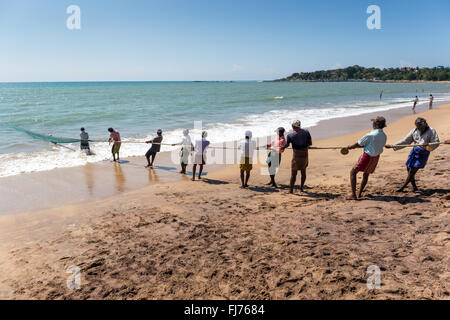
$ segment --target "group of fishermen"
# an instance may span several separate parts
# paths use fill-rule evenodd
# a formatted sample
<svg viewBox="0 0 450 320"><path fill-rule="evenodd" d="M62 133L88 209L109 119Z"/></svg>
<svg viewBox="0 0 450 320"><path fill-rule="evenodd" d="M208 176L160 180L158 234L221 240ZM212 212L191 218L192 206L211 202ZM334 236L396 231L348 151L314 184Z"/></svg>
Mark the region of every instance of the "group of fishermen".
<svg viewBox="0 0 450 320"><path fill-rule="evenodd" d="M436 130L430 127L425 119L420 117L415 120L415 127L400 141L394 144L386 144L387 137L383 130L387 126L385 117L371 118L373 130L345 149L349 150L363 147L363 153L350 171L351 194L346 199L355 200L361 197L368 181L369 175L374 173L384 148L398 150L411 144L415 145L409 154L406 162L407 178L398 192L402 192L411 183L414 192L418 190L415 177L418 170L425 168L431 151L435 150L439 145L439 138ZM286 148L292 147L291 173L289 193L293 193L298 172L301 174L300 191L303 192L307 175L306 170L309 163L308 149L312 146L312 139L308 130L301 128L301 121L297 120L292 123L292 131L285 136L286 130L282 127L275 130L276 134L275 139L263 147L257 147L256 141L252 139L252 132L248 130L245 134L245 139L239 144L240 156L240 170L241 188L247 188L253 164L254 152L265 147L269 152L266 160L270 177L270 181L267 185L277 188L275 176L281 162L282 155ZM195 181L197 165L199 166L198 179L200 179L206 160L206 152L211 143L207 139L207 132L203 131L200 139L195 141L194 145L189 134L189 130L184 129L182 141L170 145L181 145L180 155L181 173L185 175L191 153L193 152L193 170L192 180ZM160 151L163 138L161 129L157 129L157 137L145 142L152 145L145 155L148 164L145 168L152 168L156 155ZM113 161L119 161L119 152L121 145L120 133L112 128L108 128L110 135L108 141L113 144L111 150L113 157ZM80 128L81 148L89 150L89 137L84 128ZM357 173L363 172L363 177L358 195L356 191ZM443 143L450 144L450 139Z"/></svg>

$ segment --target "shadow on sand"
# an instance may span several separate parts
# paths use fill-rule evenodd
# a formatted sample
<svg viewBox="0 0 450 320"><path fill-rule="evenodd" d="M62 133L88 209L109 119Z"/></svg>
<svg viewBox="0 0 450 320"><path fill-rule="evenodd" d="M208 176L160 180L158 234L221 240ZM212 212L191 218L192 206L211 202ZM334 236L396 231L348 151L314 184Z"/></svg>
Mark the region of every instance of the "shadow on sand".
<svg viewBox="0 0 450 320"><path fill-rule="evenodd" d="M249 186L247 189L252 191L266 193L270 193L279 192L279 190L271 187L257 186Z"/></svg>
<svg viewBox="0 0 450 320"><path fill-rule="evenodd" d="M420 190L420 194L424 196L431 196L435 194L442 195L446 195L450 193L450 189L429 189L425 190Z"/></svg>
<svg viewBox="0 0 450 320"><path fill-rule="evenodd" d="M229 182L218 180L210 179L206 178L202 178L201 181L202 181L209 184L216 185L220 185L229 184Z"/></svg>
<svg viewBox="0 0 450 320"><path fill-rule="evenodd" d="M417 196L413 197L407 196L374 196L370 194L369 194L365 196L360 200L371 200L385 202L397 202L401 204L416 203L426 203L431 201L424 199L420 198Z"/></svg>

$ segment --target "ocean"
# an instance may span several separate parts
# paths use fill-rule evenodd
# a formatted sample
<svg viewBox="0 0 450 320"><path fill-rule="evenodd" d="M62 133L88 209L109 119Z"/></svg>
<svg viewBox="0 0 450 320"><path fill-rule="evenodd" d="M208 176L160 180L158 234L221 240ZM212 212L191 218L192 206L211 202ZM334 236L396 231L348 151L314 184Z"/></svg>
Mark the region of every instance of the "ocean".
<svg viewBox="0 0 450 320"><path fill-rule="evenodd" d="M88 158L85 154L38 140L10 127L17 126L34 132L68 138L79 138L80 127L85 127L91 139L108 140L107 128L112 127L120 132L123 140L144 141L154 136L157 129L162 128L165 143L176 143L181 141L183 128L190 129L192 138L197 139L201 130L193 130L195 121L202 121L202 127L208 131L208 139L213 143L243 139L244 130L253 130L253 137L264 137L272 134L276 128L282 126L289 130L291 121L298 119L302 121L303 127L312 127L322 120L361 114L410 106L414 97L418 95L421 103L427 102L430 92L435 96L435 103L450 100L450 84L416 83L375 83L353 82L325 83L283 82L98 82L62 83L0 83L0 135L2 139L0 146L0 177L9 176L27 172L49 170L56 168L77 166L92 162L102 161L110 158L110 149L107 142L92 143L91 148L97 154ZM142 143L127 143L122 146L121 157L144 155L149 146ZM79 150L78 144L67 144L69 148ZM173 150L172 146L163 146L162 151ZM379 93L383 89L383 99L379 100Z"/></svg>

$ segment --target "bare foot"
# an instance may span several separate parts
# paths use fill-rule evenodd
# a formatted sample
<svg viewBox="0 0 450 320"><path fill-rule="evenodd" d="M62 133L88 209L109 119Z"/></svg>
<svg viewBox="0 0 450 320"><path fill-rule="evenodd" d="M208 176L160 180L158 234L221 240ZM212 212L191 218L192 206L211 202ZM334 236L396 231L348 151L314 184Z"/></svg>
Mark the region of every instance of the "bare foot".
<svg viewBox="0 0 450 320"><path fill-rule="evenodd" d="M345 198L347 200L358 200L358 198L354 195L350 195Z"/></svg>
<svg viewBox="0 0 450 320"><path fill-rule="evenodd" d="M397 192L404 192L404 189L402 188L400 188L395 191Z"/></svg>

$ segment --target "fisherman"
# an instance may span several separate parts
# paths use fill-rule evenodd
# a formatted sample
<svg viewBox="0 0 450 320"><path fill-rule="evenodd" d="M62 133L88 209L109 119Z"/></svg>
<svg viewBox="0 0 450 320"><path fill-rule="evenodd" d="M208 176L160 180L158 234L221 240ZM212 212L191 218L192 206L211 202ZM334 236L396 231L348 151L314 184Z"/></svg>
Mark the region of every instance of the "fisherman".
<svg viewBox="0 0 450 320"><path fill-rule="evenodd" d="M248 188L248 183L250 176L250 172L252 169L253 160L254 152L256 149L256 142L252 138L252 132L248 130L245 133L245 140L241 142L239 148L241 152L240 165L240 172L241 184L242 182L241 188ZM244 172L245 174L245 180L244 177Z"/></svg>
<svg viewBox="0 0 450 320"><path fill-rule="evenodd" d="M404 139L393 145L386 145L386 148L392 148L396 151L403 148L401 145L408 145L413 143L421 146L414 146L409 155L406 164L408 175L405 182L402 187L397 190L397 192L403 192L407 185L411 183L413 187L413 191L417 193L418 189L416 184L415 177L418 170L425 168L430 152L438 148L439 144L429 145L432 143L439 143L439 138L437 132L427 124L426 119L420 117L415 120L416 128L411 130Z"/></svg>
<svg viewBox="0 0 450 320"><path fill-rule="evenodd" d="M273 187L277 188L277 185L275 181L275 175L279 166L281 162L281 155L284 150L283 148L286 144L286 140L284 135L285 131L284 127L279 127L275 132L277 133L277 137L273 141L266 146L270 151L267 159L268 169L270 176L271 181L267 185L273 186Z"/></svg>
<svg viewBox="0 0 450 320"><path fill-rule="evenodd" d="M430 93L429 104L429 108L431 111L433 103L434 99L433 95L431 94Z"/></svg>
<svg viewBox="0 0 450 320"><path fill-rule="evenodd" d="M172 144L172 146L178 145L182 145L180 152L180 159L181 169L180 173L182 174L186 174L186 169L189 161L189 157L191 153L191 152L194 148L192 142L191 143L191 138L189 134L189 130L185 129L184 131L183 129L183 138L181 142L176 144Z"/></svg>
<svg viewBox="0 0 450 320"><path fill-rule="evenodd" d="M157 132L157 136L153 139L145 142L148 144L151 143L152 145L145 155L145 156L147 160L148 164L145 168L153 168L153 164L157 153L160 152L161 147L161 143L163 139L162 134L162 130L158 128ZM152 158L151 163L150 161L150 157Z"/></svg>
<svg viewBox="0 0 450 320"><path fill-rule="evenodd" d="M89 136L84 127L81 127L80 130L80 149L83 151L85 151L86 155L91 155L91 153L89 143Z"/></svg>
<svg viewBox="0 0 450 320"><path fill-rule="evenodd" d="M368 181L369 175L374 172L379 160L381 154L386 143L387 137L383 130L386 126L386 122L385 118L381 116L371 120L373 123L373 130L364 136L356 143L347 147L348 150L358 148L364 147L364 152L350 172L350 178L352 194L345 199L349 200L356 200L360 198ZM363 180L362 180L358 196L356 194L357 172L363 172Z"/></svg>
<svg viewBox="0 0 450 320"><path fill-rule="evenodd" d="M120 162L119 157L119 151L121 146L121 142L120 133L112 128L108 128L109 133L110 131L110 136L108 140L109 143L114 142L111 150L113 157L113 161L116 162L116 158L115 156L117 153L117 162Z"/></svg>
<svg viewBox="0 0 450 320"><path fill-rule="evenodd" d="M193 174L192 181L195 181L195 177L197 165L199 165L199 168L198 179L201 179L201 175L203 170L203 168L206 163L206 150L210 143L206 138L207 136L207 132L203 131L201 135L201 139L196 141L195 146L194 160L193 169Z"/></svg>
<svg viewBox="0 0 450 320"><path fill-rule="evenodd" d="M413 102L414 102L412 110L414 111L415 114L415 109L417 104L419 100L418 96L415 96L415 98Z"/></svg>
<svg viewBox="0 0 450 320"><path fill-rule="evenodd" d="M312 145L312 139L310 134L308 130L301 129L301 122L298 120L292 123L293 132L289 133L286 140L286 145L280 149L284 150L292 144L293 152L293 156L291 164L290 192L289 193L293 194L297 175L298 171L301 171L301 180L300 191L303 192L304 184L306 180L306 169L308 165L308 147Z"/></svg>

